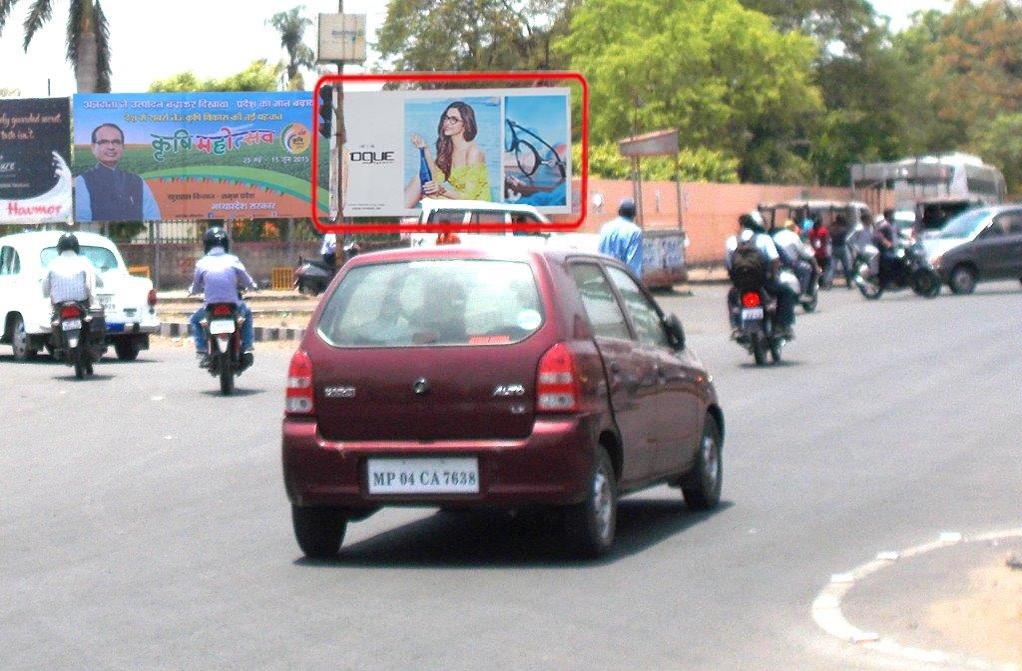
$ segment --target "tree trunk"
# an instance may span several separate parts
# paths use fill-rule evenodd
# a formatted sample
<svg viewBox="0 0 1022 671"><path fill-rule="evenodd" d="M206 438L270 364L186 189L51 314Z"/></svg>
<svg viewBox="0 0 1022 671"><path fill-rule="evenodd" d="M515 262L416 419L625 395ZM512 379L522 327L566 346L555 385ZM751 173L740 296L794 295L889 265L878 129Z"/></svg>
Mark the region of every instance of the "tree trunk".
<svg viewBox="0 0 1022 671"><path fill-rule="evenodd" d="M97 63L97 44L95 31L91 29L81 34L75 65L75 74L78 93L89 93L96 92L98 78Z"/></svg>

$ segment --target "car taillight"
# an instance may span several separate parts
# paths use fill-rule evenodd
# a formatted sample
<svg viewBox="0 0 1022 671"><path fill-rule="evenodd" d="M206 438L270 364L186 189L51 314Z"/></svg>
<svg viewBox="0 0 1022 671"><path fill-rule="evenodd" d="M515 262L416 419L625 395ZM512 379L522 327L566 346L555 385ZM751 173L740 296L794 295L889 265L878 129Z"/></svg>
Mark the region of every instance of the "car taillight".
<svg viewBox="0 0 1022 671"><path fill-rule="evenodd" d="M312 364L308 355L303 350L299 350L292 356L289 368L286 389L286 406L285 410L287 414L312 414L314 410L314 401Z"/></svg>
<svg viewBox="0 0 1022 671"><path fill-rule="evenodd" d="M147 302L150 307L154 307L157 303L157 293L155 289L150 289L147 298Z"/></svg>
<svg viewBox="0 0 1022 671"><path fill-rule="evenodd" d="M563 342L555 345L546 352L539 362L536 387L536 412L561 412L566 413L578 411L581 406L581 391L575 359L567 345Z"/></svg>
<svg viewBox="0 0 1022 671"><path fill-rule="evenodd" d="M229 316L231 313L231 306L224 304L218 304L213 307L212 314L214 316Z"/></svg>
<svg viewBox="0 0 1022 671"><path fill-rule="evenodd" d="M741 301L744 308L753 308L761 306L761 300L760 295L756 292L744 292Z"/></svg>
<svg viewBox="0 0 1022 671"><path fill-rule="evenodd" d="M60 311L60 319L75 319L81 317L81 311L79 307L75 305L70 305L66 306L63 306Z"/></svg>

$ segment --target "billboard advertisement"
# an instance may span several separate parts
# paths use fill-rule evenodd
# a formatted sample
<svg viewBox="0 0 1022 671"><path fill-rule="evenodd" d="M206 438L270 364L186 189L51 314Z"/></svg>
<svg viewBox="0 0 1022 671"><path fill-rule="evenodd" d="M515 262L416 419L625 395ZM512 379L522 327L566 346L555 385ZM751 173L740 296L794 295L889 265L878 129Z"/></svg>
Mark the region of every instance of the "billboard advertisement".
<svg viewBox="0 0 1022 671"><path fill-rule="evenodd" d="M478 200L532 204L547 215L571 213L571 136L570 89L557 87L505 89L476 89L355 92L345 93L346 142L343 160L347 170L343 207L344 217L360 218L417 216L422 199Z"/></svg>
<svg viewBox="0 0 1022 671"><path fill-rule="evenodd" d="M83 94L74 95L74 212L76 221L103 221L309 217L311 204L313 101L308 92L259 92L225 93L192 92L188 93ZM320 216L327 215L328 202L329 156L320 154L318 208Z"/></svg>
<svg viewBox="0 0 1022 671"><path fill-rule="evenodd" d="M70 102L68 98L47 98L43 99L0 99L0 224L35 224L63 222L70 219L72 186L70 163Z"/></svg>

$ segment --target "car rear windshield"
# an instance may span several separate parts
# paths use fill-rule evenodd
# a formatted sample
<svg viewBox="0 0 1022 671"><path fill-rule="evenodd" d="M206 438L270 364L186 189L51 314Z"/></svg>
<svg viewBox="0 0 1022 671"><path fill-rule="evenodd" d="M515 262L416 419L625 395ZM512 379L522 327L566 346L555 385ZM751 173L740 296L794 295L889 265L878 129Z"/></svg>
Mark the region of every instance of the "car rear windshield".
<svg viewBox="0 0 1022 671"><path fill-rule="evenodd" d="M112 251L103 247L87 246L80 246L79 255L89 260L97 270L103 272L117 267L117 261ZM49 247L42 250L40 256L41 264L43 268L47 267L50 262L58 255L58 251L56 247Z"/></svg>
<svg viewBox="0 0 1022 671"><path fill-rule="evenodd" d="M369 265L351 269L329 297L317 325L317 331L326 342L339 347L398 347L448 345L501 345L523 340L540 328L544 321L544 314L532 268L527 263L507 261L446 259L398 262Z"/></svg>

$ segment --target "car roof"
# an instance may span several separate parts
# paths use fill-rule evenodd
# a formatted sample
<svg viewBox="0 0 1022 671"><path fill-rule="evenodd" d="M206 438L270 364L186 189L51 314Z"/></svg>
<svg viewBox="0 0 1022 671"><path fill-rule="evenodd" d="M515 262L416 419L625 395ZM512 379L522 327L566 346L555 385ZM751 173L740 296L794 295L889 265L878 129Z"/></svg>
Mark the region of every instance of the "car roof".
<svg viewBox="0 0 1022 671"><path fill-rule="evenodd" d="M344 266L370 265L376 263L398 262L434 259L475 259L513 261L535 263L541 260L555 264L569 257L578 257L607 260L605 256L595 253L573 249L541 248L509 246L475 246L471 244L460 244L423 247L403 247L363 253L352 258Z"/></svg>
<svg viewBox="0 0 1022 671"><path fill-rule="evenodd" d="M423 210L456 210L490 212L512 212L529 213L542 216L534 206L526 204L508 203L500 203L488 201L468 200L422 199L420 202Z"/></svg>
<svg viewBox="0 0 1022 671"><path fill-rule="evenodd" d="M96 233L80 231L46 230L40 231L31 231L16 233L0 237L0 242L14 246L41 248L55 245L62 234L69 232L74 233L80 244L110 248L115 248L114 244L106 237Z"/></svg>

